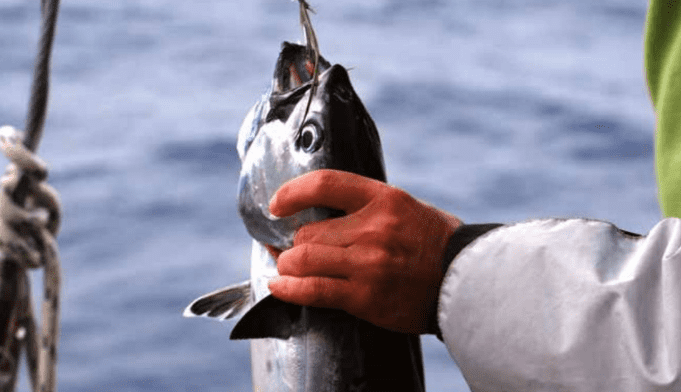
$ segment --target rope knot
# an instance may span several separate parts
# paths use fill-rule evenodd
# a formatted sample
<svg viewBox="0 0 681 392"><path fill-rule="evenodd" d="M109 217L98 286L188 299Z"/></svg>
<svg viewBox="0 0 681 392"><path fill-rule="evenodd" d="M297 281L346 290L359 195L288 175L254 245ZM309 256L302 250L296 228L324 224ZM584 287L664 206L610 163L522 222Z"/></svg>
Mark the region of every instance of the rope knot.
<svg viewBox="0 0 681 392"><path fill-rule="evenodd" d="M23 146L21 132L10 126L1 126L0 131L0 149L10 162L4 174L0 179L0 251L6 256L10 257L20 263L22 267L31 269L41 267L45 264L46 242L53 241L60 225L61 206L57 192L43 181L47 178L47 166L45 162ZM23 206L17 204L11 196L18 184L22 173L29 178L28 196Z"/></svg>
<svg viewBox="0 0 681 392"><path fill-rule="evenodd" d="M55 237L59 229L61 212L61 205L57 192L45 182L48 172L46 163L23 145L23 134L11 126L1 126L0 131L0 149L10 161L4 174L0 179L0 258L7 262L13 262L23 269L44 268L41 339L39 344L33 329L26 335L29 371L34 391L54 392L56 388L56 358L59 329L59 311L61 275L58 248ZM0 385L6 385L16 378L16 359L7 350L11 343L7 338L5 342L0 342L0 364L9 365L9 380L5 383L0 379ZM30 304L30 292L26 282L23 291L27 296L23 303L28 304L24 309L17 309L14 317L25 318L25 325L35 325ZM14 334L20 331L14 327L1 326ZM25 195L15 199L15 192L27 191Z"/></svg>

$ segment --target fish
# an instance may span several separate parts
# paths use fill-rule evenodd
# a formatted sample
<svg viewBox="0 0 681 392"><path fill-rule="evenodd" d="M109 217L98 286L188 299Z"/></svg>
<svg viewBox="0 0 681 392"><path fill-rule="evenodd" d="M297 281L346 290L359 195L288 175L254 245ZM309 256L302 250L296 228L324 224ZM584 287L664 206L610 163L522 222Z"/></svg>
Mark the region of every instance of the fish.
<svg viewBox="0 0 681 392"><path fill-rule="evenodd" d="M284 42L276 64L271 87L246 115L237 137L237 150L242 164L237 193L238 211L252 240L251 279L198 297L184 311L186 317L202 316L221 320L241 316L230 335L230 339L251 339L251 365L254 391L340 392L345 391L425 391L420 339L418 335L398 333L381 328L336 309L325 309L288 304L273 297L267 286L268 280L278 275L276 261L268 251L266 245L281 249L291 248L296 230L307 223L342 216L344 212L326 208L310 208L284 218L272 216L268 208L269 200L282 184L305 173L319 169L343 170L385 182L386 176L380 138L374 122L352 86L348 72L341 64L332 65L321 56L316 56L312 62L309 47Z"/></svg>

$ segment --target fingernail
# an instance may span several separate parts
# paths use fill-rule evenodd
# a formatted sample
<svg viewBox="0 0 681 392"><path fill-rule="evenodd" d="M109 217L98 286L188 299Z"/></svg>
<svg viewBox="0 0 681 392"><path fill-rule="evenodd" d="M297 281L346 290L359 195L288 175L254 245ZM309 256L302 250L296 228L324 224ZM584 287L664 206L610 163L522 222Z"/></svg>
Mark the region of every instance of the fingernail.
<svg viewBox="0 0 681 392"><path fill-rule="evenodd" d="M265 205L261 202L258 206L265 216L269 219L275 221L280 219L282 218L278 216L271 213L270 209L270 205Z"/></svg>
<svg viewBox="0 0 681 392"><path fill-rule="evenodd" d="M273 285L274 286L276 290L276 285L277 287L279 280L280 282L280 277L274 277L268 281L268 288L269 288L271 292L272 290Z"/></svg>
<svg viewBox="0 0 681 392"><path fill-rule="evenodd" d="M276 203L277 196L276 192L270 199L268 205L269 206L271 207L274 203Z"/></svg>

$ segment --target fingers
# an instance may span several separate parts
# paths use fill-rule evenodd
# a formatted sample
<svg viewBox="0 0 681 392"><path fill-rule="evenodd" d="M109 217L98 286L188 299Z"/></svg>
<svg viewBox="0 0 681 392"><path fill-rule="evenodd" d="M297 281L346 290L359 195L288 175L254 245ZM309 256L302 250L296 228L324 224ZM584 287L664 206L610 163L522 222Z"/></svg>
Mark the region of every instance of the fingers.
<svg viewBox="0 0 681 392"><path fill-rule="evenodd" d="M314 244L301 244L281 253L277 261L277 266L279 274L288 276L301 277L320 276L343 279L349 278L356 267L349 257L349 250L346 248L333 246Z"/></svg>
<svg viewBox="0 0 681 392"><path fill-rule="evenodd" d="M269 281L269 288L273 295L283 301L299 305L308 306L342 309L347 305L347 301L352 298L350 295L351 291L349 282L342 279L322 277L305 277L305 278L286 276L280 276Z"/></svg>
<svg viewBox="0 0 681 392"><path fill-rule="evenodd" d="M325 207L342 210L349 214L359 210L371 200L377 192L387 185L379 181L363 177L352 173L335 170L324 169L310 172L287 182L277 191L270 201L270 212L274 215L282 217L291 215L299 211L313 207Z"/></svg>
<svg viewBox="0 0 681 392"><path fill-rule="evenodd" d="M357 216L361 213L356 213L351 215L309 223L298 229L294 237L294 247L307 243L322 244L339 247L348 247L356 241L357 237L361 235L362 222L358 221L361 217Z"/></svg>

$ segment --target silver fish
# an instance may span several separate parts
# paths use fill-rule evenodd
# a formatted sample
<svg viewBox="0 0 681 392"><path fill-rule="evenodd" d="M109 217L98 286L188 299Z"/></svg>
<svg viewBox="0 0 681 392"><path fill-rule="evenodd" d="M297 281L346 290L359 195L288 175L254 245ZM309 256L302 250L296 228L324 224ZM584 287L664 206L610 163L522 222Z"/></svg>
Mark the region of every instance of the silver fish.
<svg viewBox="0 0 681 392"><path fill-rule="evenodd" d="M276 262L266 249L265 243L284 250L292 247L295 230L307 223L341 216L342 212L324 208L311 208L285 218L274 218L268 211L269 199L284 182L310 171L325 168L344 170L382 181L386 180L380 140L374 123L351 85L347 70L340 65L333 65L318 56L319 78L316 93L312 87L315 67L310 59L310 48L285 42L276 65L271 89L248 113L239 132L237 146L242 165L238 191L239 212L252 239L251 280L201 296L186 308L185 316L204 316L222 319L244 314L232 332L231 339L251 339L253 387L255 391L425 391L419 336L385 330L338 310L303 307L285 303L271 296L267 286L268 280L277 275Z"/></svg>

